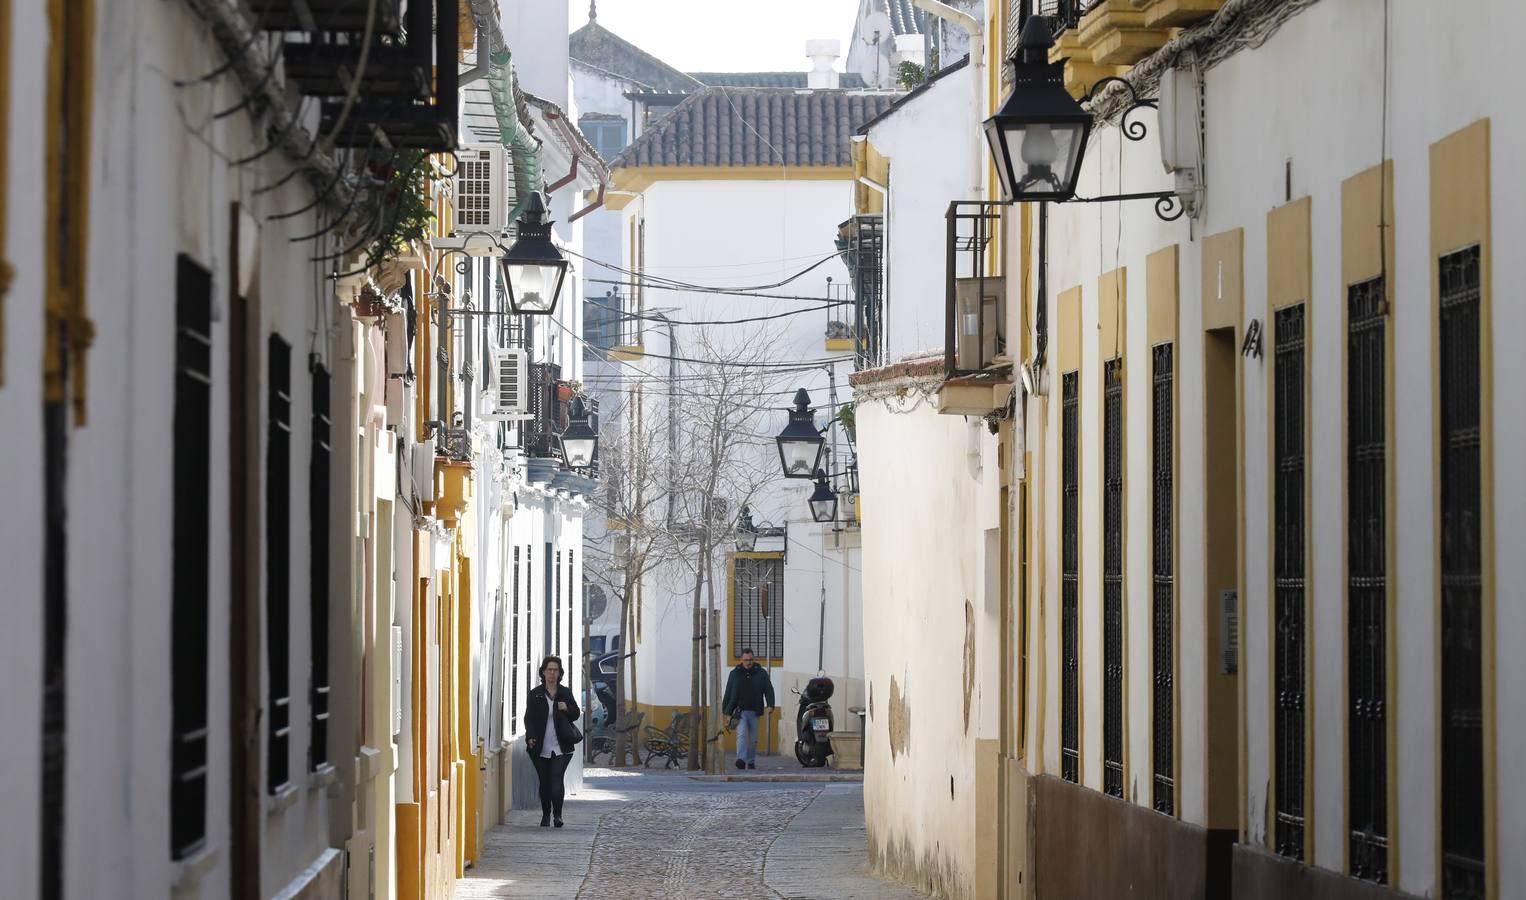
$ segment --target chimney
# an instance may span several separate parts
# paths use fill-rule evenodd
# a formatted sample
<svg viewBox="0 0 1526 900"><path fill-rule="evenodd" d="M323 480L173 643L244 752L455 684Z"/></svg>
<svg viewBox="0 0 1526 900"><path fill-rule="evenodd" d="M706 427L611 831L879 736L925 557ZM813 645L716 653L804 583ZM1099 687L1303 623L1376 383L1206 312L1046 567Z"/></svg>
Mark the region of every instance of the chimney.
<svg viewBox="0 0 1526 900"><path fill-rule="evenodd" d="M833 67L840 53L840 41L833 39L820 39L806 41L806 54L813 62L813 69L808 74L808 87L813 89L822 88L839 88L839 74Z"/></svg>

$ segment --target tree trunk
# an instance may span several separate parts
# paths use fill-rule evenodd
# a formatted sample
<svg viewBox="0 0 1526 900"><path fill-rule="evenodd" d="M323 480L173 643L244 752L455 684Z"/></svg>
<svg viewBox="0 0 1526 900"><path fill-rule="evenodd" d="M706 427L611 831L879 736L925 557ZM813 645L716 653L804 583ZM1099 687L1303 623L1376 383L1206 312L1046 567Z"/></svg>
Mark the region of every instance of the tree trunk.
<svg viewBox="0 0 1526 900"><path fill-rule="evenodd" d="M691 649L691 691L688 770L699 769L702 732L700 714L702 710L700 688L702 673L702 647L704 624L701 601L708 562L708 527L700 545L692 607L693 611Z"/></svg>
<svg viewBox="0 0 1526 900"><path fill-rule="evenodd" d="M626 661L630 656L631 623L634 613L634 574L627 568L624 579L621 601L622 608L620 626L620 649L616 661L616 670L614 728L614 747L611 766L627 766L628 732L622 729L628 726L633 716L634 704L634 690L630 692L630 704L627 703L626 677Z"/></svg>
<svg viewBox="0 0 1526 900"><path fill-rule="evenodd" d="M714 609L713 590L712 586L711 597L710 624L708 646L710 662L709 673L711 686L707 733L712 736L712 750L709 757L710 765L707 771L716 774L723 773L725 765L725 740L721 722L719 673L721 641L720 613Z"/></svg>

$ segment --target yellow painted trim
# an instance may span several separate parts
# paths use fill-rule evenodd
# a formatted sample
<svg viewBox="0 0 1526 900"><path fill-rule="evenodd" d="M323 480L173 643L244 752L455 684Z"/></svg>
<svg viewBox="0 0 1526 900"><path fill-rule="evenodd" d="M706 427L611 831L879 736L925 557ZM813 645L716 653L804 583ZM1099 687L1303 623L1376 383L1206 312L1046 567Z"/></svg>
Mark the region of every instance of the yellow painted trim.
<svg viewBox="0 0 1526 900"><path fill-rule="evenodd" d="M853 166L740 166L664 165L660 166L621 167L612 172L611 184L615 190L639 194L658 182L683 181L789 181L854 180Z"/></svg>
<svg viewBox="0 0 1526 900"><path fill-rule="evenodd" d="M1346 387L1349 383L1349 287L1385 274L1385 301L1391 311L1394 296L1393 161L1386 161L1344 181L1342 185L1341 370L1342 409L1340 446L1346 455L1349 445L1349 406ZM1385 709L1397 711L1397 601L1398 595L1396 466L1394 325L1391 316L1384 326L1385 507ZM1388 884L1399 884L1398 784L1395 751L1397 744L1397 716L1391 712L1386 717L1387 766L1386 779L1387 813L1386 831ZM1348 727L1343 752L1343 836L1351 833L1349 788L1351 734ZM1349 533L1350 488L1348 466L1343 457L1341 500L1343 528ZM1343 541L1337 551L1340 555L1341 585L1349 585L1350 569L1347 542ZM1350 837L1342 842L1342 872L1351 873ZM1349 660L1342 668L1342 698L1350 704ZM1349 603L1341 603L1342 633L1349 635ZM1381 252L1377 235L1383 234Z"/></svg>
<svg viewBox="0 0 1526 900"><path fill-rule="evenodd" d="M1081 352L1080 348L1082 289L1079 285L1058 294L1056 301L1058 324L1057 361L1056 369L1062 373L1078 370L1081 362Z"/></svg>
<svg viewBox="0 0 1526 900"><path fill-rule="evenodd" d="M1484 770L1485 880L1487 898L1499 900L1499 867L1497 735L1496 678L1496 615L1494 473L1494 392L1492 327L1491 122L1485 117L1430 146L1430 240L1432 372L1439 372L1439 256L1476 244L1480 247L1479 358L1480 407L1481 591L1482 674ZM1438 531L1435 552L1437 576L1435 594L1436 722L1441 722L1440 641L1440 535ZM1432 447L1433 521L1440 523L1440 448ZM1440 727L1434 747L1437 778L1435 834L1441 835ZM1432 390L1432 435L1440 435L1439 393ZM1438 837L1436 851L1438 884L1440 879L1442 845Z"/></svg>
<svg viewBox="0 0 1526 900"><path fill-rule="evenodd" d="M634 361L645 356L646 352L643 345L620 345L610 348L608 355L612 360L629 361Z"/></svg>
<svg viewBox="0 0 1526 900"><path fill-rule="evenodd" d="M1314 320L1311 263L1310 203L1306 197L1273 210L1268 215L1268 298L1273 312L1301 304L1305 306L1302 362L1303 376L1302 424L1304 470L1303 485L1304 581L1304 712L1303 861L1314 863L1314 713L1317 700L1314 674L1314 544L1311 523L1312 496L1312 393ZM1263 326L1266 372L1266 437L1267 527L1266 584L1268 592L1266 635L1276 635L1276 591L1275 448L1276 332L1274 316L1269 315ZM1276 754L1275 722L1276 700L1275 661L1268 670L1268 710L1272 717L1265 736L1270 764L1267 801L1269 841L1275 838Z"/></svg>
<svg viewBox="0 0 1526 900"><path fill-rule="evenodd" d="M1218 674L1209 652L1205 666L1206 677L1201 687L1208 731L1203 742L1205 817L1209 828L1225 828L1231 820L1228 806L1233 808L1242 841L1246 834L1246 742L1238 737L1246 733L1245 677ZM1203 332L1228 329L1238 345L1243 315L1243 229L1236 228L1203 238L1199 269ZM1235 503L1235 554L1233 583L1237 590L1237 618L1242 636L1245 628L1245 549L1246 513L1244 476L1244 382L1243 359L1236 351L1233 359L1235 420L1232 427L1234 437L1233 472ZM1213 764L1214 736L1223 737L1213 730L1214 688L1222 678L1234 678L1236 776L1234 796L1225 801L1222 790L1213 791L1216 774ZM1218 645L1218 598L1205 596L1205 650ZM1204 559L1205 584L1211 581L1216 562L1210 559ZM1208 395L1204 390L1201 409L1204 423L1209 420ZM1204 428L1205 457L1217 449L1206 444L1209 432ZM1208 515L1206 489L1204 493L1204 516ZM1203 351L1206 363L1207 342Z"/></svg>
<svg viewBox="0 0 1526 900"><path fill-rule="evenodd" d="M855 348L855 341L851 338L825 338L825 352L852 352Z"/></svg>
<svg viewBox="0 0 1526 900"><path fill-rule="evenodd" d="M74 425L85 424L87 388L87 352L93 341L94 324L86 315L89 206L94 38L94 3L48 0L49 42L47 85L46 158L45 260L46 334L43 351L44 399L52 404L72 401Z"/></svg>

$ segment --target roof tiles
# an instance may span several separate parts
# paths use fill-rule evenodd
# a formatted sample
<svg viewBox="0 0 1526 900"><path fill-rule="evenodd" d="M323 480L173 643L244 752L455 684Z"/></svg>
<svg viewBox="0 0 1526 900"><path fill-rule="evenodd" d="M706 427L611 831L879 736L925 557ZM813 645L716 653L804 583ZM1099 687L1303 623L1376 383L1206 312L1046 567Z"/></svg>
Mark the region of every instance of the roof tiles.
<svg viewBox="0 0 1526 900"><path fill-rule="evenodd" d="M888 92L716 87L688 97L657 124L649 128L610 163L612 167L663 166L850 166L851 137L857 128L885 110L900 94Z"/></svg>

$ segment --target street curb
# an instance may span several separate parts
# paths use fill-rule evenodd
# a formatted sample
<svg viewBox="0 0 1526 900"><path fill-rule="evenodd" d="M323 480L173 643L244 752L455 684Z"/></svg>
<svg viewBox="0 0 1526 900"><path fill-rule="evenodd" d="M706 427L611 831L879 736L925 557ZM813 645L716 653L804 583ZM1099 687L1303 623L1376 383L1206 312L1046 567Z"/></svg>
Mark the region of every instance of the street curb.
<svg viewBox="0 0 1526 900"><path fill-rule="evenodd" d="M743 782L766 783L863 783L863 774L845 774L823 774L819 775L793 774L747 775L689 775L690 780L705 782Z"/></svg>

